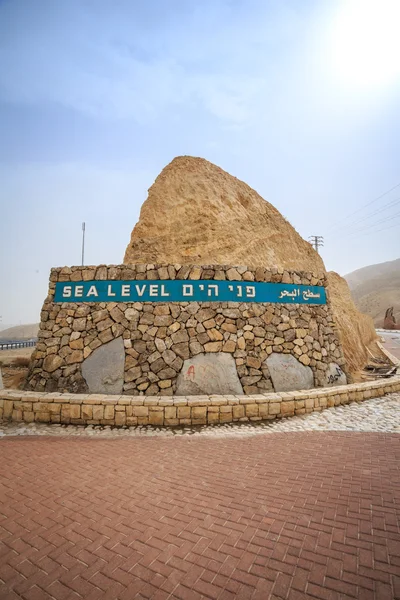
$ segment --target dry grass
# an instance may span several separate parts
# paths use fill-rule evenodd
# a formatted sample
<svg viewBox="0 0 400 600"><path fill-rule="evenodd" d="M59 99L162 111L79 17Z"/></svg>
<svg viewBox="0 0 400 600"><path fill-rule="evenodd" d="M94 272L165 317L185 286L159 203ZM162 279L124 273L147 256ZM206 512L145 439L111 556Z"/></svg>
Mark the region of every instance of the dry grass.
<svg viewBox="0 0 400 600"><path fill-rule="evenodd" d="M363 369L370 360L370 356L367 349L376 341L377 337L372 318L359 312L354 303L347 282L336 273L328 272L328 289L331 302L334 319L338 328L339 337L343 350L348 369L354 375Z"/></svg>
<svg viewBox="0 0 400 600"><path fill-rule="evenodd" d="M0 352L0 363L4 387L7 389L23 389L27 378L31 355L34 349L33 347L2 351Z"/></svg>
<svg viewBox="0 0 400 600"><path fill-rule="evenodd" d="M12 360L12 366L19 368L28 368L30 363L30 358L28 357L21 357L21 356Z"/></svg>
<svg viewBox="0 0 400 600"><path fill-rule="evenodd" d="M25 348L21 348L10 350L4 350L0 351L0 363L4 366L15 366L13 361L18 358L27 358L29 361L34 349L33 347L29 347Z"/></svg>
<svg viewBox="0 0 400 600"><path fill-rule="evenodd" d="M6 389L16 389L23 390L27 377L28 373L28 369L15 369L15 370L7 368L2 370L3 376L3 384Z"/></svg>

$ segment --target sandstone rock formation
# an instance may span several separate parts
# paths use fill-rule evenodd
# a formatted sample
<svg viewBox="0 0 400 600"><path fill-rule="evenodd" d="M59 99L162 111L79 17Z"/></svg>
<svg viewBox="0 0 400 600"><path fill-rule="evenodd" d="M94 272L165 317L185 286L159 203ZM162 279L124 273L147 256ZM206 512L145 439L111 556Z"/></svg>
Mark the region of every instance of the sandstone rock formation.
<svg viewBox="0 0 400 600"><path fill-rule="evenodd" d="M395 308L391 307L386 310L383 326L384 329L391 330L400 330L400 326L397 325L395 316L394 315L394 309Z"/></svg>
<svg viewBox="0 0 400 600"><path fill-rule="evenodd" d="M164 168L150 189L148 197L142 206L139 221L133 230L130 242L125 253L124 263L217 264L244 265L268 267L281 266L288 270L322 272L324 268L321 258L272 205L246 184L204 159L186 156L176 158Z"/></svg>
<svg viewBox="0 0 400 600"><path fill-rule="evenodd" d="M348 285L345 279L334 272L328 272L327 277L329 296L331 302L333 315L335 320L347 365L350 372L356 372L364 367L370 358L368 354L367 348L377 337L374 325L372 318L359 312L355 305Z"/></svg>
<svg viewBox="0 0 400 600"><path fill-rule="evenodd" d="M217 264L244 265L269 268L274 266L284 270L319 272L323 276L326 272L321 257L296 231L275 208L246 184L204 159L186 156L176 158L164 168L149 191L149 195L142 207L139 221L133 230L124 258L124 264L142 263ZM356 372L369 361L366 346L377 338L372 320L358 311L353 301L346 281L335 273L328 273L327 279L333 310L349 371Z"/></svg>

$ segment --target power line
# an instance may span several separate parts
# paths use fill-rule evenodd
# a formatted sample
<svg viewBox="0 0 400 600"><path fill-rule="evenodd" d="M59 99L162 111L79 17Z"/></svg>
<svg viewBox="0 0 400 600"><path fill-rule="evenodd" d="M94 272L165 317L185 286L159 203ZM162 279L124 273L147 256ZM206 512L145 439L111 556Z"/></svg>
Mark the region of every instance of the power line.
<svg viewBox="0 0 400 600"><path fill-rule="evenodd" d="M310 236L309 239L311 244L315 249L318 253L318 248L324 246L323 236Z"/></svg>
<svg viewBox="0 0 400 600"><path fill-rule="evenodd" d="M371 228L373 228L380 224L397 218L400 216L400 212L399 212L392 215L386 217L366 226L361 227L361 228L350 231L340 232L337 235L337 237L342 238L353 234L358 232L362 232Z"/></svg>
<svg viewBox="0 0 400 600"><path fill-rule="evenodd" d="M357 219L349 223L343 224L339 227L339 229L343 228L344 229L350 228L357 224L369 219L376 215L381 213L388 209L393 207L400 203L400 197L398 197L386 204L382 207L380 209L376 210L360 219ZM327 235L329 236L336 235L335 232L332 232ZM342 232L339 231L340 236Z"/></svg>
<svg viewBox="0 0 400 600"><path fill-rule="evenodd" d="M379 232L385 231L392 228L396 227L400 227L400 224L395 224L387 227L370 232L367 231L367 232L364 231L359 233L354 236L355 237L362 235L372 235Z"/></svg>
<svg viewBox="0 0 400 600"><path fill-rule="evenodd" d="M384 227L374 231L369 231L363 230L346 239L345 237L343 241L344 242L348 241L352 244L353 243L353 239L364 235L369 235L371 236L377 233L388 230L393 228L400 227L400 226L399 222L395 224L387 226L389 227Z"/></svg>
<svg viewBox="0 0 400 600"><path fill-rule="evenodd" d="M395 189L399 187L400 187L400 181L399 183L395 185L391 188L372 200L363 205L359 208L344 217L346 220L359 212L365 208L376 202L382 198L387 195ZM337 221L331 225L331 228L335 228L336 226L342 222L343 221Z"/></svg>

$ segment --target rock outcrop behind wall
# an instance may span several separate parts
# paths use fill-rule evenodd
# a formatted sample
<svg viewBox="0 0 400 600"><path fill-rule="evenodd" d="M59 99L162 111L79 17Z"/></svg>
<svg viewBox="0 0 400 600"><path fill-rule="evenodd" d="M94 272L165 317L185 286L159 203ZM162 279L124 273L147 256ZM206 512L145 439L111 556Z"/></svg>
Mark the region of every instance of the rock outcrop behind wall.
<svg viewBox="0 0 400 600"><path fill-rule="evenodd" d="M149 195L142 207L139 221L133 230L130 242L126 250L124 263L150 262L161 262L187 264L245 264L253 267L276 268L280 271L309 271L326 275L324 263L319 255L295 230L273 205L267 202L256 192L246 184L204 159L186 156L176 158L164 168L149 191ZM350 371L357 371L368 362L367 346L376 336L371 320L359 312L353 302L346 282L335 273L330 273L327 280L335 318Z"/></svg>
<svg viewBox="0 0 400 600"><path fill-rule="evenodd" d="M348 285L345 279L334 272L327 272L327 281L333 316L336 324L343 351L348 368L350 372L354 373L362 369L370 359L367 348L377 337L374 325L372 318L359 312L355 305Z"/></svg>
<svg viewBox="0 0 400 600"><path fill-rule="evenodd" d="M324 266L320 257L272 205L246 184L204 159L186 156L176 158L164 168L150 189L148 197L142 207L139 221L133 230L130 242L125 253L124 263L215 264L248 265L255 267L276 267L294 271L324 271Z"/></svg>

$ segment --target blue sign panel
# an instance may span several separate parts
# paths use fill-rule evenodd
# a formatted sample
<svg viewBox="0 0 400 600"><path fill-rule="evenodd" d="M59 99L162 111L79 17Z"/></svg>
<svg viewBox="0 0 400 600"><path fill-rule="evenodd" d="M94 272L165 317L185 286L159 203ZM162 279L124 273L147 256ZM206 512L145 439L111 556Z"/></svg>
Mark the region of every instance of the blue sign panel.
<svg viewBox="0 0 400 600"><path fill-rule="evenodd" d="M119 281L102 281L60 282L56 283L55 302L177 302L197 301L202 302L250 302L271 303L326 304L326 297L325 288L321 286L311 286L257 282L202 280L147 280Z"/></svg>

